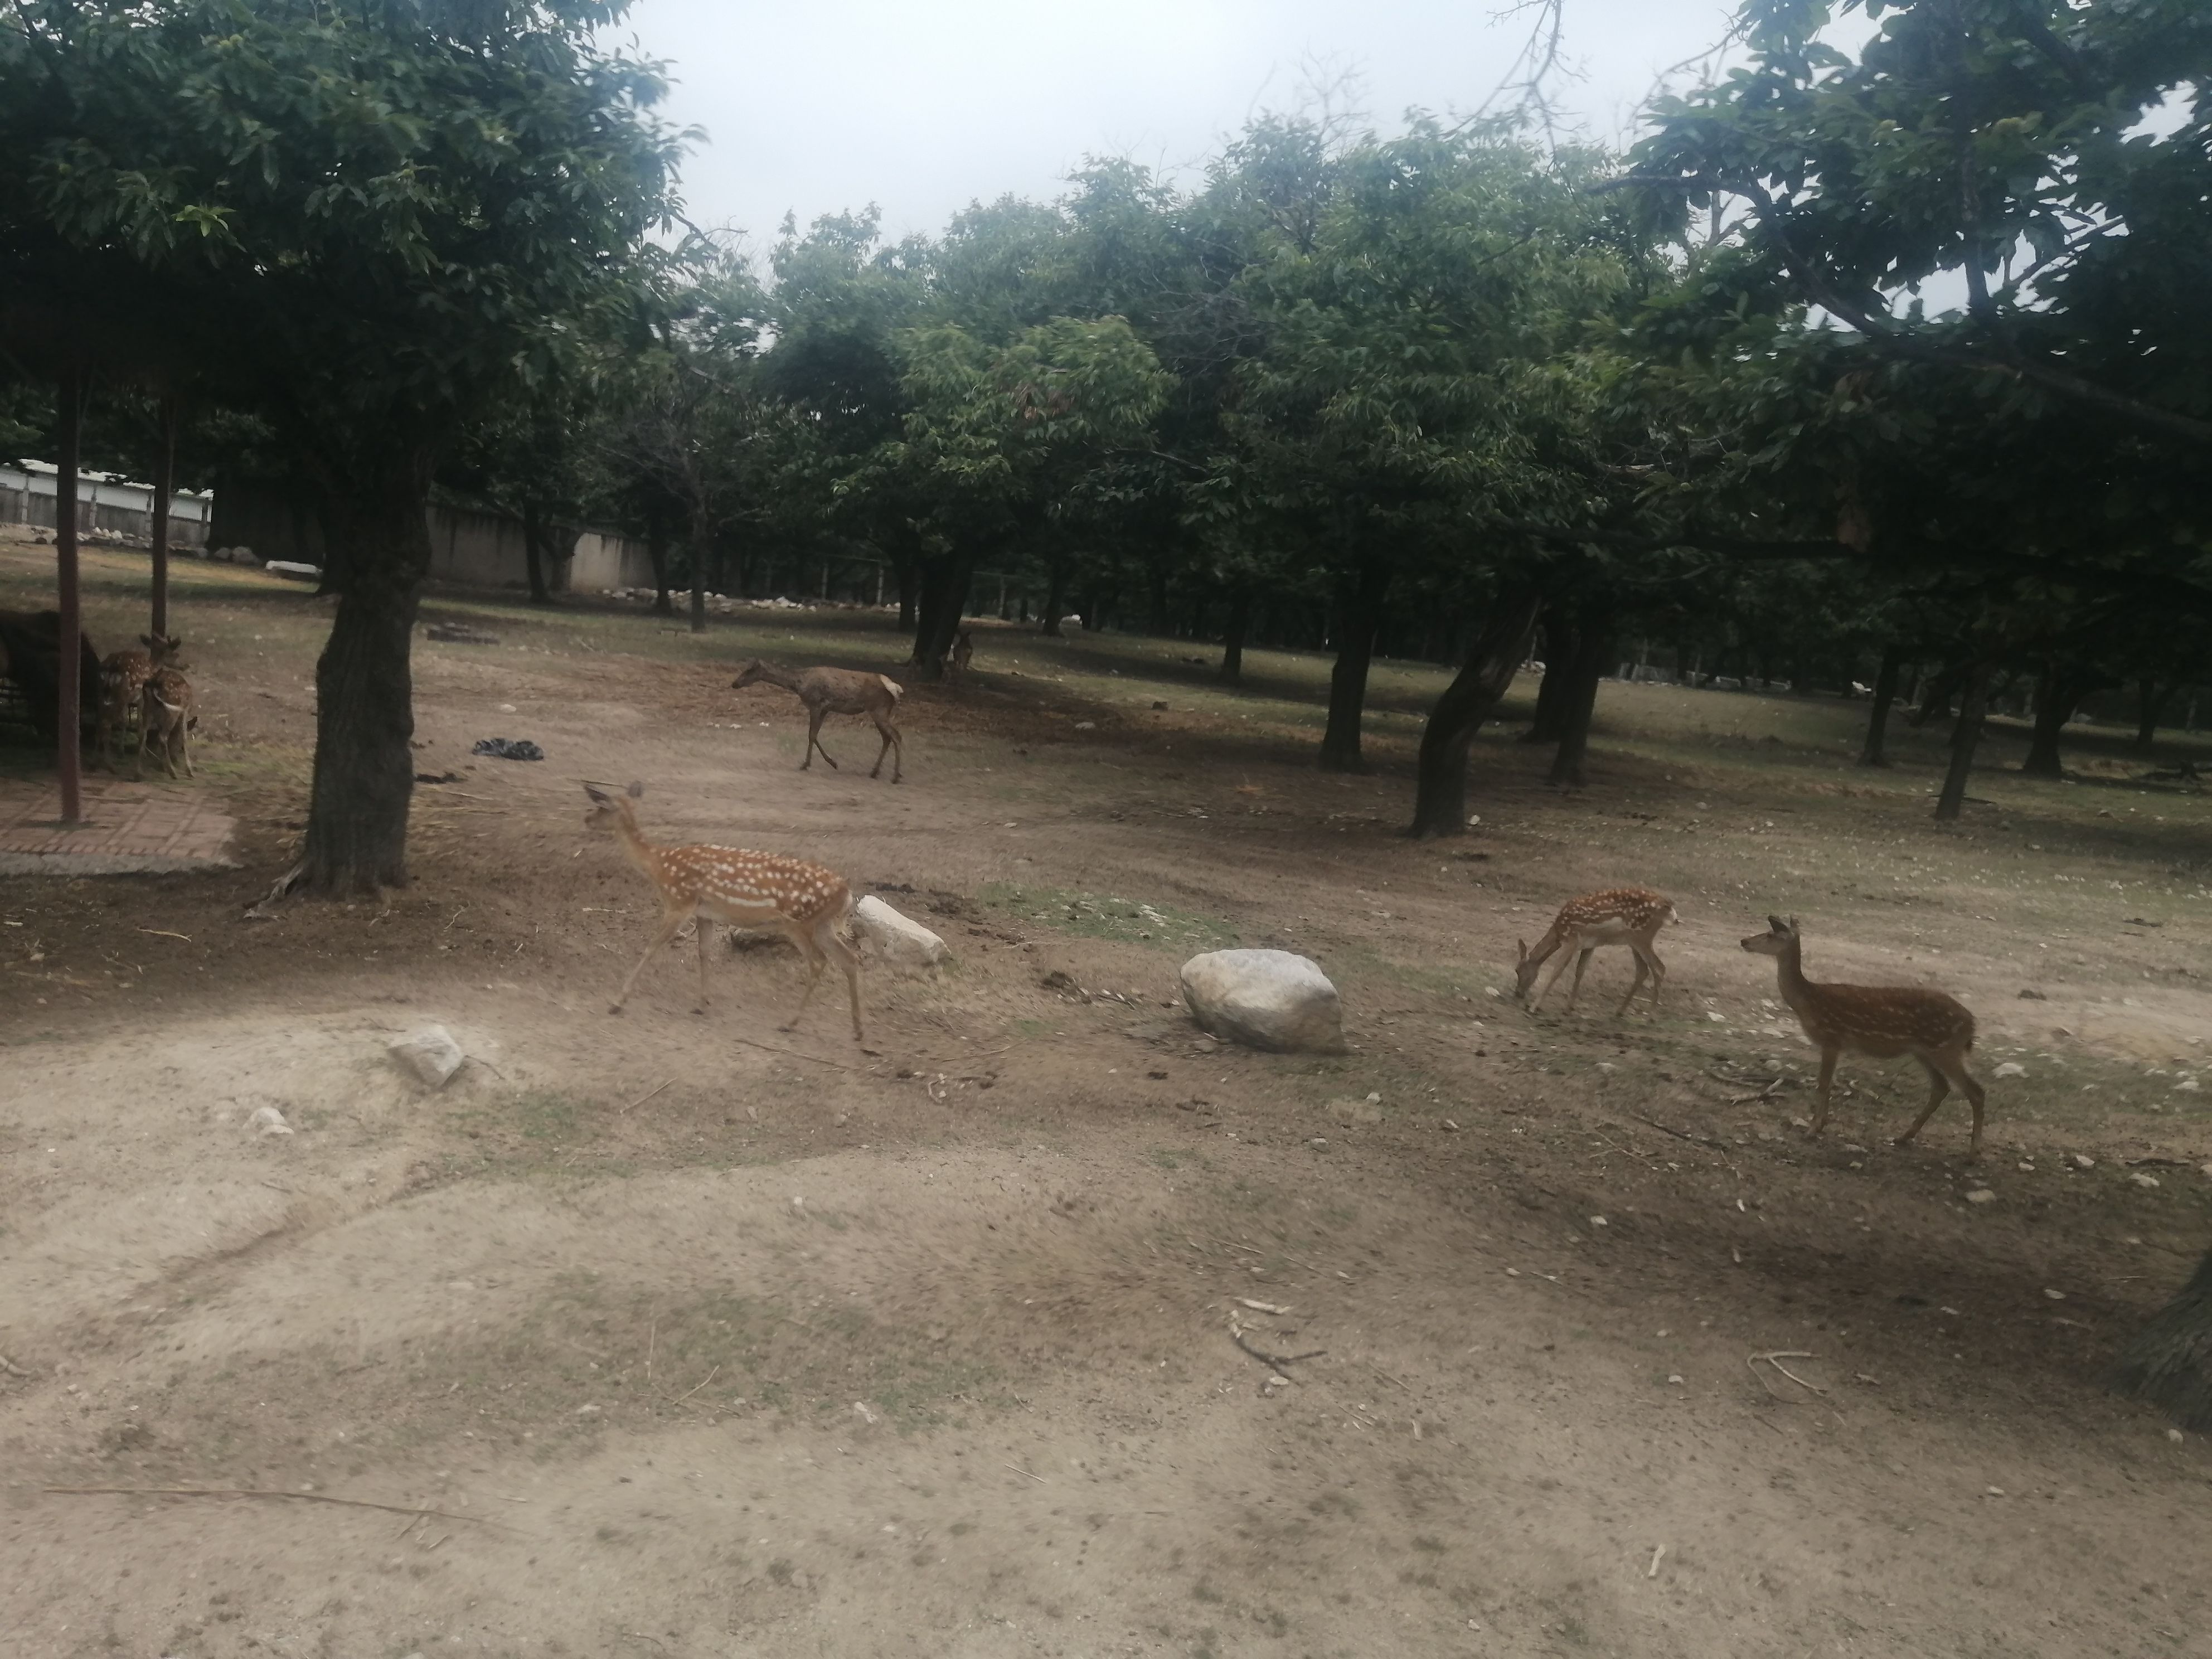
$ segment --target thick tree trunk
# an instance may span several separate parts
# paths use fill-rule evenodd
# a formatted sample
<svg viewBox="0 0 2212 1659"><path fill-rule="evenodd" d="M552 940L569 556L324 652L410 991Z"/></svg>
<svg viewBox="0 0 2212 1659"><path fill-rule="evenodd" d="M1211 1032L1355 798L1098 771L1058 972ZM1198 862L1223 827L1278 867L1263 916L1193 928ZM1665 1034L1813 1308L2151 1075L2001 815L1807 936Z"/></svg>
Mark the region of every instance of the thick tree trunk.
<svg viewBox="0 0 2212 1659"><path fill-rule="evenodd" d="M2212 1254L2208 1252L2181 1292L2125 1345L2114 1376L2115 1386L2123 1392L2155 1405L2183 1428L2193 1431L2212 1431Z"/></svg>
<svg viewBox="0 0 2212 1659"><path fill-rule="evenodd" d="M2059 735L2077 704L2076 681L2055 660L2046 665L2037 686L2030 746L2021 769L2024 775L2056 778L2063 774Z"/></svg>
<svg viewBox="0 0 2212 1659"><path fill-rule="evenodd" d="M168 553L172 501L174 491L174 453L179 415L177 398L172 393L161 398L159 408L159 434L150 530L151 561L150 632L158 638L167 635Z"/></svg>
<svg viewBox="0 0 2212 1659"><path fill-rule="evenodd" d="M1432 709L1421 738L1415 811L1407 834L1420 838L1456 836L1465 833L1468 760L1473 739L1509 689L1532 639L1541 601L1532 596L1502 596L1472 641L1466 664Z"/></svg>
<svg viewBox="0 0 2212 1659"><path fill-rule="evenodd" d="M1389 567L1377 559L1364 560L1342 590L1337 629L1338 649L1332 673L1327 723L1317 761L1322 770L1355 773L1364 769L1361 750L1361 719L1375 640L1391 574Z"/></svg>
<svg viewBox="0 0 2212 1659"><path fill-rule="evenodd" d="M1952 697L1969 678L1973 665L1969 663L1952 663L1945 665L1930 676L1922 689L1921 701L1908 723L1914 729L1920 729L1948 706Z"/></svg>
<svg viewBox="0 0 2212 1659"><path fill-rule="evenodd" d="M1223 654L1216 677L1221 683L1232 684L1241 683L1242 660L1250 619L1251 600L1249 588L1239 586L1231 592L1229 601L1223 646Z"/></svg>
<svg viewBox="0 0 2212 1659"><path fill-rule="evenodd" d="M73 365L62 372L58 389L58 438L56 544L58 625L56 656L58 706L56 745L62 823L74 826L82 821L81 773L82 751L82 680L76 670L82 630L77 537L77 495L83 389L82 371Z"/></svg>
<svg viewBox="0 0 2212 1659"><path fill-rule="evenodd" d="M712 545L712 528L702 511L694 509L690 527L689 549L690 582L689 630L695 635L707 632L706 599L709 556Z"/></svg>
<svg viewBox="0 0 2212 1659"><path fill-rule="evenodd" d="M1557 743L1565 735L1572 696L1574 663L1578 651L1580 635L1578 629L1554 619L1545 625L1545 671L1540 681L1533 724L1519 740L1529 744Z"/></svg>
<svg viewBox="0 0 2212 1659"><path fill-rule="evenodd" d="M1934 815L1937 821L1948 822L1958 819L1964 802L1973 757L1981 734L1984 709L1988 671L1984 665L1975 663L1966 665L1958 718L1952 734L1949 763Z"/></svg>
<svg viewBox="0 0 2212 1659"><path fill-rule="evenodd" d="M331 501L330 535L343 546L348 579L317 673L317 739L301 881L312 891L347 896L406 882L405 843L413 775L410 649L421 588L431 556L426 516L431 460L424 453L395 459L382 477L361 477L349 498Z"/></svg>
<svg viewBox="0 0 2212 1659"><path fill-rule="evenodd" d="M671 616L674 614L672 600L669 567L669 536L663 514L657 508L649 513L647 525L647 550L656 591L653 610L655 615Z"/></svg>
<svg viewBox="0 0 2212 1659"><path fill-rule="evenodd" d="M522 507L526 574L530 603L542 605L550 602L544 568L544 559L547 530L539 504L534 500L526 496Z"/></svg>
<svg viewBox="0 0 2212 1659"><path fill-rule="evenodd" d="M2145 677L2140 679L2138 688L2138 725L2133 747L2136 752L2148 754L2154 750L2156 732L2166 705L2177 687L2172 681L2162 684L2154 678Z"/></svg>
<svg viewBox="0 0 2212 1659"><path fill-rule="evenodd" d="M1549 777L1551 783L1579 787L1585 783L1584 763L1598 684L1611 662L1614 646L1614 628L1610 616L1586 616L1581 620L1565 721Z"/></svg>
<svg viewBox="0 0 2212 1659"><path fill-rule="evenodd" d="M1877 674L1865 741L1859 764L1882 768L1890 764L1886 753L1886 731L1892 708L1897 696L1903 665L1901 647L1892 646L1885 649Z"/></svg>
<svg viewBox="0 0 2212 1659"><path fill-rule="evenodd" d="M922 562L915 647L910 659L922 681L939 682L945 677L945 660L957 635L972 584L975 559L971 553L953 552Z"/></svg>

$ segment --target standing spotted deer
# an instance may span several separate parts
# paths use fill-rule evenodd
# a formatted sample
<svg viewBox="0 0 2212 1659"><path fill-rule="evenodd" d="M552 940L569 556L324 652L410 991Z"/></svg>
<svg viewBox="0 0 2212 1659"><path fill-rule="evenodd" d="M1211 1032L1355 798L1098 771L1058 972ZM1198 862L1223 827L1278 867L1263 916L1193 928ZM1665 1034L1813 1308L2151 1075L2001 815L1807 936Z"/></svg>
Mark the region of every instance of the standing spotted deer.
<svg viewBox="0 0 2212 1659"><path fill-rule="evenodd" d="M1635 977L1616 1014L1625 1014L1649 972L1651 979L1650 1005L1656 1009L1667 970L1654 945L1660 929L1680 919L1670 900L1646 888L1624 887L1586 894L1568 901L1532 951L1524 941L1518 941L1516 997L1527 998L1542 963L1557 953L1560 960L1528 1006L1534 1013L1572 958L1575 969L1567 1010L1572 1012L1589 957L1601 946L1625 944L1635 956Z"/></svg>
<svg viewBox="0 0 2212 1659"><path fill-rule="evenodd" d="M145 751L149 742L154 744L170 778L177 775L177 761L182 760L186 777L196 776L189 755L188 732L198 724L196 692L185 675L175 666L156 667L143 685L137 775L143 776Z"/></svg>
<svg viewBox="0 0 2212 1659"><path fill-rule="evenodd" d="M809 723L807 751L800 769L809 769L816 751L836 770L838 765L819 744L818 732L828 713L865 714L872 719L884 740L870 778L878 777L886 752L894 757L894 784L902 779L902 741L892 718L904 689L881 674L821 666L799 671L785 669L755 659L744 663L732 689L741 689L757 683L773 684L798 696L807 710Z"/></svg>
<svg viewBox="0 0 2212 1659"><path fill-rule="evenodd" d="M1983 1132L1984 1090L1966 1069L1966 1060L1976 1036L1972 1013L1948 994L1921 988L1814 983L1806 979L1802 969L1801 941L1796 921L1770 915L1769 930L1741 939L1744 951L1776 957L1780 994L1796 1016L1806 1036L1822 1052L1817 1098L1810 1133L1818 1137L1828 1116L1832 1076L1839 1054L1846 1050L1882 1059L1911 1054L1929 1074L1932 1087L1928 1106L1894 1144L1906 1145L1920 1132L1954 1086L1972 1109L1970 1155L1978 1155Z"/></svg>
<svg viewBox="0 0 2212 1659"><path fill-rule="evenodd" d="M100 693L94 747L104 764L114 770L114 739L118 732L127 739L141 720L143 688L157 669L176 665L182 641L176 636L142 635L139 646L111 653L100 664Z"/></svg>
<svg viewBox="0 0 2212 1659"><path fill-rule="evenodd" d="M586 826L612 830L629 859L656 888L663 904L659 933L624 981L609 1012L619 1015L637 977L655 953L672 941L685 921L696 918L700 981L696 1012L705 1013L708 999L708 959L713 921L741 927L779 929L798 946L810 968L805 992L785 1030L795 1029L829 961L836 959L848 980L854 1038L862 1042L858 951L842 934L854 902L847 881L824 866L780 855L710 845L659 846L645 839L638 826L632 801L643 796L642 784L634 782L617 794L611 785L584 784L592 805Z"/></svg>

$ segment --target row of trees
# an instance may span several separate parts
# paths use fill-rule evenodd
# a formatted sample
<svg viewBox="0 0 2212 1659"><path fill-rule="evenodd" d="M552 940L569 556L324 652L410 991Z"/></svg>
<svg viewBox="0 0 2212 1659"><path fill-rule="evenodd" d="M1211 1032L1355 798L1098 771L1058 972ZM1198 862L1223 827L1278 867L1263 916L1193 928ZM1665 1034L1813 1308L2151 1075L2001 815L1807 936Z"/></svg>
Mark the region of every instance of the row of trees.
<svg viewBox="0 0 2212 1659"><path fill-rule="evenodd" d="M408 787L406 642L427 559L421 507L434 488L510 512L525 524L538 597L566 525L612 520L645 537L670 591L757 588L802 562L865 556L892 571L919 676L938 676L980 569L1009 573L1054 631L1064 612L1219 641L1230 678L1248 641L1327 646L1335 657L1321 765L1356 769L1369 661L1382 648L1461 666L1426 734L1414 830L1449 835L1462 824L1468 745L1539 632L1548 667L1536 727L1577 781L1598 679L1637 636L1680 664L1875 692L1869 759L1912 664L1960 718L1944 813L1956 811L1994 676L2034 684L2033 769L2056 770L2057 731L2084 695L2126 679L2149 705L2206 675L2208 344L2190 278L2209 268L2206 85L2212 22L2189 0L1860 0L1884 25L1856 61L1820 43L1829 5L1752 0L1738 19L1747 63L1712 87L1653 106L1650 135L1631 155L1536 143L1516 123L1413 120L1386 137L1328 116L1260 118L1181 190L1125 160L1087 164L1059 202L978 204L936 237L884 242L872 209L786 227L763 261L682 224L673 191L681 137L653 119L660 70L599 45L618 5L420 0L366 7L179 0L132 8L24 0L1 33L0 287L9 362L43 385L103 384L90 435L137 460L177 427L186 465L273 479L320 518L339 617L319 671L322 729L304 876L325 890L402 879ZM19 381L0 417L31 426Z"/></svg>

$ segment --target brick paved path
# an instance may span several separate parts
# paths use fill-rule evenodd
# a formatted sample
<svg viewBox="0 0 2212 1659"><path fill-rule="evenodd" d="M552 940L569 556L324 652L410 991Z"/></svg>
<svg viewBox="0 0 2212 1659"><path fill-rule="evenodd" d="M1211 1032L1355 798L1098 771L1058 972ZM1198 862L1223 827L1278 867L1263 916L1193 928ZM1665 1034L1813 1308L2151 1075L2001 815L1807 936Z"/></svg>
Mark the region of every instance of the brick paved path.
<svg viewBox="0 0 2212 1659"><path fill-rule="evenodd" d="M199 787L137 782L95 776L83 781L83 823L73 830L60 826L58 784L48 780L0 779L0 874L46 873L64 875L143 872L237 867L228 845L235 824Z"/></svg>

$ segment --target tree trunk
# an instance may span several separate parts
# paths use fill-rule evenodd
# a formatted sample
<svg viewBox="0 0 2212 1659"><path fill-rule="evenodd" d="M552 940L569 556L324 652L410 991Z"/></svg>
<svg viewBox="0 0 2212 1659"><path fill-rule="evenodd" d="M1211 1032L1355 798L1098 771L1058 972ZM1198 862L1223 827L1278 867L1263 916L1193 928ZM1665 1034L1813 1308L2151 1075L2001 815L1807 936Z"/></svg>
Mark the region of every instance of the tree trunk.
<svg viewBox="0 0 2212 1659"><path fill-rule="evenodd" d="M1168 571L1164 562L1155 561L1148 567L1148 631L1154 638L1167 638L1172 632L1168 606Z"/></svg>
<svg viewBox="0 0 2212 1659"><path fill-rule="evenodd" d="M83 386L82 371L73 364L62 372L58 389L58 410L56 547L58 623L56 661L58 704L56 745L62 823L73 826L82 822L81 773L82 753L82 678L76 670L82 630L76 514Z"/></svg>
<svg viewBox="0 0 2212 1659"><path fill-rule="evenodd" d="M157 453L150 530L151 557L150 632L158 638L167 635L168 553L172 501L174 491L174 453L179 415L177 398L172 393L161 398L159 408L159 448Z"/></svg>
<svg viewBox="0 0 2212 1659"><path fill-rule="evenodd" d="M2090 688L2090 678L2054 659L2046 665L2037 686L2031 744L2021 769L2023 775L2054 778L2063 775L2060 743L2062 731Z"/></svg>
<svg viewBox="0 0 2212 1659"><path fill-rule="evenodd" d="M1952 734L1949 763L1934 815L1937 822L1954 822L1959 817L1965 797L1972 761L1983 725L1988 671L1984 664L1966 665L1958 718Z"/></svg>
<svg viewBox="0 0 2212 1659"><path fill-rule="evenodd" d="M1241 684L1242 661L1249 623L1251 605L1249 589L1240 586L1231 592L1229 602L1223 646L1223 655L1216 677L1222 684Z"/></svg>
<svg viewBox="0 0 2212 1659"><path fill-rule="evenodd" d="M695 635L707 632L706 599L709 556L712 544L712 529L702 509L695 508L690 518L689 544L690 585L690 631Z"/></svg>
<svg viewBox="0 0 2212 1659"><path fill-rule="evenodd" d="M1574 662L1579 649L1580 633L1576 628L1554 619L1545 623L1545 672L1540 680L1533 724L1519 740L1529 744L1556 743L1565 736L1572 693Z"/></svg>
<svg viewBox="0 0 2212 1659"><path fill-rule="evenodd" d="M1886 754L1886 730L1897 694L1903 665L1901 647L1893 645L1885 649L1877 675L1865 740L1859 764L1882 768L1890 764Z"/></svg>
<svg viewBox="0 0 2212 1659"><path fill-rule="evenodd" d="M1060 621L1066 605L1066 562L1063 557L1055 556L1048 561L1048 592L1042 617L1042 635L1053 637L1062 637Z"/></svg>
<svg viewBox="0 0 2212 1659"><path fill-rule="evenodd" d="M405 843L413 778L410 636L431 553L426 519L431 459L426 452L395 459L383 475L361 477L345 497L332 496L328 532L344 549L343 567L349 574L317 673L317 738L301 880L311 890L329 894L367 893L406 882Z"/></svg>
<svg viewBox="0 0 2212 1659"><path fill-rule="evenodd" d="M891 560L897 588L899 609L898 627L902 633L912 635L917 629L919 586L917 562L912 551L902 555L895 552Z"/></svg>
<svg viewBox="0 0 2212 1659"><path fill-rule="evenodd" d="M1319 766L1326 771L1352 772L1364 770L1361 751L1361 717L1376 631L1391 574L1389 567L1378 559L1364 560L1342 590L1337 631L1338 649L1332 673L1327 722L1319 755Z"/></svg>
<svg viewBox="0 0 2212 1659"><path fill-rule="evenodd" d="M1922 690L1922 700L1908 723L1915 730L1924 727L1935 715L1948 706L1952 697L1970 678L1973 665L1968 663L1952 663L1945 665L1929 677Z"/></svg>
<svg viewBox="0 0 2212 1659"><path fill-rule="evenodd" d="M1464 834L1468 760L1473 739L1507 691L1527 653L1540 608L1539 597L1501 596L1471 644L1466 664L1433 708L1423 732L1419 755L1416 806L1408 834L1419 839Z"/></svg>
<svg viewBox="0 0 2212 1659"><path fill-rule="evenodd" d="M2124 1347L2113 1381L2118 1390L2158 1407L2183 1428L2195 1432L2212 1430L2212 1254L2208 1252L2183 1290Z"/></svg>
<svg viewBox="0 0 2212 1659"><path fill-rule="evenodd" d="M2176 689L2176 683L2168 682L2162 685L2154 678L2144 677L2139 680L2138 726L2133 746L2136 752L2148 754L2154 750L2156 732L2166 707Z"/></svg>
<svg viewBox="0 0 2212 1659"><path fill-rule="evenodd" d="M653 613L661 616L673 616L669 572L669 538L664 514L657 507L647 514L647 550L656 589Z"/></svg>
<svg viewBox="0 0 2212 1659"><path fill-rule="evenodd" d="M951 552L921 562L915 647L910 659L923 681L939 682L945 678L945 659L957 635L965 611L976 562L972 553Z"/></svg>
<svg viewBox="0 0 2212 1659"><path fill-rule="evenodd" d="M544 555L547 533L541 507L534 499L526 496L522 505L526 574L530 603L545 605L550 600L544 570Z"/></svg>
<svg viewBox="0 0 2212 1659"><path fill-rule="evenodd" d="M1584 617L1577 629L1578 639L1565 720L1549 780L1553 784L1581 787L1585 782L1584 764L1598 683L1604 676L1614 647L1614 629L1611 616Z"/></svg>

